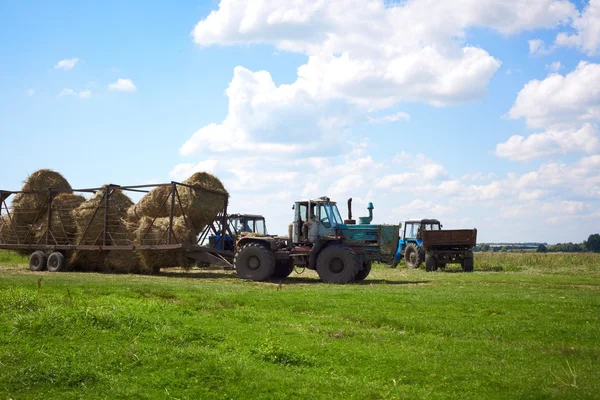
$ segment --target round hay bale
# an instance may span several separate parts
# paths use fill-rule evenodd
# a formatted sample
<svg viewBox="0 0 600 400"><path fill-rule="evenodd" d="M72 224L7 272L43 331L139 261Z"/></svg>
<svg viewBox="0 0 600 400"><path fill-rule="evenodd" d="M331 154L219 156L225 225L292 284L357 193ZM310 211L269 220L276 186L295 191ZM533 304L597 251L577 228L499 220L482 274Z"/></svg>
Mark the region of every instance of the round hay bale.
<svg viewBox="0 0 600 400"><path fill-rule="evenodd" d="M161 268L176 267L181 266L186 267L190 265L190 261L184 255L181 250L144 250L139 251L141 264L148 272L158 272ZM161 245L168 244L169 217L157 218L152 224L153 218L143 217L140 221L139 226L136 232L136 245ZM196 243L196 232L193 226L186 225L184 217L173 217L173 230L174 236L171 240L175 243L186 244L192 244Z"/></svg>
<svg viewBox="0 0 600 400"><path fill-rule="evenodd" d="M72 211L72 216L77 228L76 244L88 245L103 244L104 221L105 213L104 201L105 185L102 190L98 190L91 198L80 205ZM107 225L110 244L117 245L128 245L132 244L133 234L129 229L124 219L127 215L127 211L133 204L130 198L117 188L112 188L109 194L108 210L107 215Z"/></svg>
<svg viewBox="0 0 600 400"><path fill-rule="evenodd" d="M167 186L159 186L148 193L138 201L138 203L130 207L127 212L127 219L132 222L137 222L143 217L165 217L169 216L171 204L169 200L171 191L171 187Z"/></svg>
<svg viewBox="0 0 600 400"><path fill-rule="evenodd" d="M201 232L205 226L213 221L219 212L223 211L226 199L228 194L220 180L211 174L204 172L195 173L182 183L195 187L193 189L183 186L178 186L179 197L185 214L190 220L197 232ZM208 192L201 189L206 189L218 192L216 193ZM178 215L180 214L181 208L177 206Z"/></svg>
<svg viewBox="0 0 600 400"><path fill-rule="evenodd" d="M12 203L15 220L22 225L31 225L38 221L43 216L44 212L43 207L47 206L47 202L49 197L48 189L54 189L69 193L73 190L67 180L58 172L48 169L41 169L29 175L20 191L41 191L38 193L19 193L14 196Z"/></svg>
<svg viewBox="0 0 600 400"><path fill-rule="evenodd" d="M77 208L86 201L85 197L70 193L60 193L53 199L52 208L51 233L48 239L48 244L66 245L73 244L77 233L77 226L72 214L73 210ZM34 229L36 233L36 243L41 240L44 244L47 231L47 213L34 224Z"/></svg>

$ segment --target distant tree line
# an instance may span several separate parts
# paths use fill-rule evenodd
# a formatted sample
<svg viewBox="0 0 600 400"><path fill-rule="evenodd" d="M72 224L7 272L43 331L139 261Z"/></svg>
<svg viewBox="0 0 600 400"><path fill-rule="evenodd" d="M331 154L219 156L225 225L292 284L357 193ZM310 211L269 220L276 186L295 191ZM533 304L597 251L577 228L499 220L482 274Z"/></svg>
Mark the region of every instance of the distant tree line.
<svg viewBox="0 0 600 400"><path fill-rule="evenodd" d="M481 243L474 247L473 251L492 252L498 252L516 250L525 250L541 252L543 253L548 252L600 252L600 234L591 234L584 243L559 243L550 245L546 243L508 243L504 244L492 243Z"/></svg>

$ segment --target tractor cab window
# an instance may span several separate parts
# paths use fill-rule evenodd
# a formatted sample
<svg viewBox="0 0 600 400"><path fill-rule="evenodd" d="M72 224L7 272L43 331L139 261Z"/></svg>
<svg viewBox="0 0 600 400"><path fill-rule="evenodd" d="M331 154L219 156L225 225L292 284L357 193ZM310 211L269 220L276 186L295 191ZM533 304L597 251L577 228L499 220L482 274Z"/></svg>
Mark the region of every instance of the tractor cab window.
<svg viewBox="0 0 600 400"><path fill-rule="evenodd" d="M408 223L410 224L406 224L406 228L405 235L406 238L416 238L420 228L421 223Z"/></svg>
<svg viewBox="0 0 600 400"><path fill-rule="evenodd" d="M331 219L329 214L328 213L327 206L323 204L320 204L319 211L319 219L321 224L326 228L330 228L331 226Z"/></svg>
<svg viewBox="0 0 600 400"><path fill-rule="evenodd" d="M264 219L259 219L255 221L255 232L257 233L266 235L267 233L267 232Z"/></svg>
<svg viewBox="0 0 600 400"><path fill-rule="evenodd" d="M425 224L423 225L423 229L428 231L435 230L440 230L440 225L436 223L432 223L434 224Z"/></svg>
<svg viewBox="0 0 600 400"><path fill-rule="evenodd" d="M343 220L340 214L339 210L335 204L331 204L333 205L330 205L332 212L334 222L338 225L342 225L343 224Z"/></svg>
<svg viewBox="0 0 600 400"><path fill-rule="evenodd" d="M243 224L242 231L245 232L256 232L255 229L255 221L250 219L245 219Z"/></svg>

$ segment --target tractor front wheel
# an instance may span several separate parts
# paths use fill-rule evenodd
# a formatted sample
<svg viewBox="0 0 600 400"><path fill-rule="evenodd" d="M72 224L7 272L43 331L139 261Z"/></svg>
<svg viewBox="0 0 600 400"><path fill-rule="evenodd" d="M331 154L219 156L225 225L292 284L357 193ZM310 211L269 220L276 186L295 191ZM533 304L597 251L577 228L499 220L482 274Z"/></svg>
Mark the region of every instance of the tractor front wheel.
<svg viewBox="0 0 600 400"><path fill-rule="evenodd" d="M351 282L355 280L360 270L360 266L358 258L356 254L351 248L341 245L331 245L322 250L317 259L317 264L316 269L318 274L322 281L329 283L343 284Z"/></svg>
<svg viewBox="0 0 600 400"><path fill-rule="evenodd" d="M275 268L275 257L272 250L259 243L250 243L243 246L234 256L234 265L237 273L240 278L253 280L256 281L263 281L268 279L273 275Z"/></svg>

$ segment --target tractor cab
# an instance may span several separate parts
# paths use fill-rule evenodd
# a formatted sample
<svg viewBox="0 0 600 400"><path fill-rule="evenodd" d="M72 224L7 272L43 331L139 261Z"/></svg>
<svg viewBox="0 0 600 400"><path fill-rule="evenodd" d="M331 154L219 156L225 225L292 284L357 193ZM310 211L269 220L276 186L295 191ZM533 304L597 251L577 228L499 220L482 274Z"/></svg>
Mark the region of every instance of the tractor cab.
<svg viewBox="0 0 600 400"><path fill-rule="evenodd" d="M420 220L409 220L404 223L404 228L400 236L401 236L400 240L402 244L413 241L417 243L418 247L422 244L421 235L422 230L441 230L441 225L439 220L433 219L422 219Z"/></svg>
<svg viewBox="0 0 600 400"><path fill-rule="evenodd" d="M343 226L344 222L337 207L337 203L332 201L327 197L320 197L314 199L303 201L299 201L294 204L294 221L292 225L292 242L296 244L313 244L317 242L318 238L325 236L335 236L337 227Z"/></svg>
<svg viewBox="0 0 600 400"><path fill-rule="evenodd" d="M262 215L239 214L233 214L229 216L229 226L232 233L236 236L240 236L243 232L252 233L263 235L268 235L265 223L265 219Z"/></svg>
<svg viewBox="0 0 600 400"><path fill-rule="evenodd" d="M441 230L442 226L439 220L435 219L413 219L405 221L401 228L399 241L397 251L391 265L395 267L403 257L409 268L418 267L425 257L421 248L422 240L421 234L423 230Z"/></svg>
<svg viewBox="0 0 600 400"><path fill-rule="evenodd" d="M235 251L235 240L245 234L268 235L264 217L260 215L244 214L230 214L227 218L227 234L222 241L222 227L221 220L217 219L207 226L201 236L201 243L207 238L209 247L221 250Z"/></svg>

